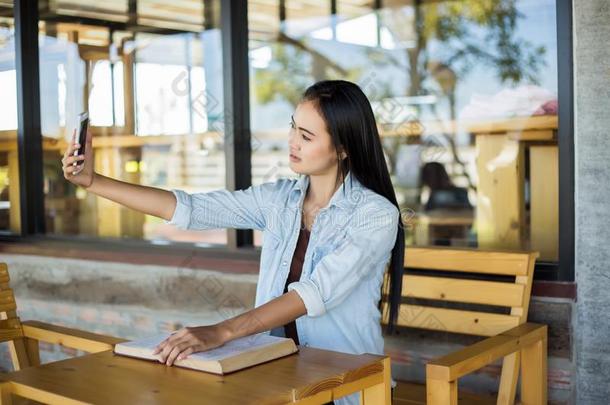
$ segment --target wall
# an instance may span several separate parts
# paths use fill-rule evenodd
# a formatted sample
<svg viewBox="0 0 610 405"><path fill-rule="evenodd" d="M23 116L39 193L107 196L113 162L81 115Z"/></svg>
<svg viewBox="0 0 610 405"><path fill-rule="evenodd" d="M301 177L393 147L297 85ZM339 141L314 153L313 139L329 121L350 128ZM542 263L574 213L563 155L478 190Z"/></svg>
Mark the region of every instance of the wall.
<svg viewBox="0 0 610 405"><path fill-rule="evenodd" d="M610 216L608 210L610 198L610 49L610 2L606 0L574 0L574 7L575 127L576 247L576 280L578 287L578 301L576 307L575 347L577 367L577 403L583 405L608 403L610 396L610 247Z"/></svg>
<svg viewBox="0 0 610 405"><path fill-rule="evenodd" d="M11 279L10 284L15 293L19 317L23 320L33 319L129 339L143 337L188 326L211 324L236 315L253 307L257 276L250 274L235 274L179 267L130 264L23 255L3 254L0 260L7 263ZM45 361L58 360L77 353L73 350L47 345L41 345L41 359ZM6 346L2 345L0 353L0 368L7 370L12 368Z"/></svg>

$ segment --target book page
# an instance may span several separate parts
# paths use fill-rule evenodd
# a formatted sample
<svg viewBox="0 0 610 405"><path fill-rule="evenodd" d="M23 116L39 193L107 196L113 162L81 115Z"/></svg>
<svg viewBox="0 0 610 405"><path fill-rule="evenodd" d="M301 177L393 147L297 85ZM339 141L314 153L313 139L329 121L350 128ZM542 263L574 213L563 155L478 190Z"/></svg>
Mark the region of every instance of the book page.
<svg viewBox="0 0 610 405"><path fill-rule="evenodd" d="M260 334L248 336L230 341L217 348L201 352L193 353L186 358L191 359L195 359L205 361L216 361L235 356L235 355L257 349L286 340L287 338L272 336L261 332ZM150 351L151 355L155 347L171 334L165 333L150 337L128 342L118 344L117 347L138 349Z"/></svg>

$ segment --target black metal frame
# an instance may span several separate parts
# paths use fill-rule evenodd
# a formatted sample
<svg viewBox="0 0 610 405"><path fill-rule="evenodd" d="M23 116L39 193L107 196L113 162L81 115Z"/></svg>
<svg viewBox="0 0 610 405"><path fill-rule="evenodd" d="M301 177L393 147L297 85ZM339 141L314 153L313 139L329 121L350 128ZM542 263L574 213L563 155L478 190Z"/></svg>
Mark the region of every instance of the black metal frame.
<svg viewBox="0 0 610 405"><path fill-rule="evenodd" d="M39 63L38 28L38 2L34 0L15 0L14 7L15 33L15 46L18 124L17 135L19 163L20 207L21 235L45 234L45 222L43 180L43 157L40 108Z"/></svg>
<svg viewBox="0 0 610 405"><path fill-rule="evenodd" d="M557 41L558 53L558 122L559 188L559 267L555 274L555 280L568 281L575 281L575 187L574 183L575 173L574 158L575 154L574 141L574 110L573 87L573 75L572 0L556 0Z"/></svg>
<svg viewBox="0 0 610 405"><path fill-rule="evenodd" d="M22 235L0 235L0 241L19 241L28 240L24 236L44 234L44 202L42 168L43 162L40 125L40 98L38 81L25 79L38 76L38 11L35 0L15 0L14 14L16 29L16 46L19 124L18 135L21 190ZM227 1L202 0L209 6L213 3L220 6L224 71L224 95L225 117L231 117L225 121L226 169L226 187L230 190L243 189L251 186L251 140L249 110L248 44L247 0ZM559 163L559 261L555 263L539 262L536 268L536 279L547 280L574 281L575 234L574 169L574 157L572 0L556 0L558 61L559 126L558 131ZM241 251L252 251L253 234L251 230L229 230L228 247L208 248L216 254L225 250L227 255L234 255L237 247ZM132 19L127 23L106 22L99 20L73 18L78 22L109 26L117 30L147 31L149 27L138 27ZM214 13L205 6L206 27L216 26ZM48 239L69 241L74 239L47 234ZM151 246L148 241L133 241L134 246ZM130 14L133 14L135 0L130 0ZM336 10L336 2L331 1L331 12ZM103 244L123 243L105 240ZM280 7L280 16L285 16ZM150 30L158 32L157 27Z"/></svg>
<svg viewBox="0 0 610 405"><path fill-rule="evenodd" d="M223 61L224 113L224 134L226 169L226 189L231 190L245 189L251 186L251 140L249 106L248 38L247 0L234 0L232 1L222 1L220 13ZM228 229L228 248L235 248L253 245L253 230L244 230Z"/></svg>

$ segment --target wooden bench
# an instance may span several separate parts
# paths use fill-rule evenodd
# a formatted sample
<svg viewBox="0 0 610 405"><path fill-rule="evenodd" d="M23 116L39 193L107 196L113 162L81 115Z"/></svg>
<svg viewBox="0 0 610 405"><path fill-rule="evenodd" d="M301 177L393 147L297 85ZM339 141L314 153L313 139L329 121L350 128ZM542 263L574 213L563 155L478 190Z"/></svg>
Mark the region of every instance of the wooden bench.
<svg viewBox="0 0 610 405"><path fill-rule="evenodd" d="M400 381L394 391L394 404L458 404L458 379L503 358L499 390L496 398L466 394L459 397L459 403L495 403L505 405L514 403L518 379L521 375L521 403L539 405L547 403L547 326L527 322L535 261L538 256L538 252L504 252L436 247L423 248L407 246L405 256L405 273L403 277L402 296L397 326L487 337L479 342L431 361L426 366L426 385ZM389 314L386 297L384 297L383 323L387 324ZM498 307L505 307L504 313L498 313Z"/></svg>
<svg viewBox="0 0 610 405"><path fill-rule="evenodd" d="M9 349L15 370L20 370L27 367L40 365L40 360L38 342L42 341L57 344L91 353L95 353L113 349L114 345L126 340L36 321L27 321L21 322L16 313L17 307L13 292L9 285L9 276L7 263L0 263L0 342L8 342Z"/></svg>

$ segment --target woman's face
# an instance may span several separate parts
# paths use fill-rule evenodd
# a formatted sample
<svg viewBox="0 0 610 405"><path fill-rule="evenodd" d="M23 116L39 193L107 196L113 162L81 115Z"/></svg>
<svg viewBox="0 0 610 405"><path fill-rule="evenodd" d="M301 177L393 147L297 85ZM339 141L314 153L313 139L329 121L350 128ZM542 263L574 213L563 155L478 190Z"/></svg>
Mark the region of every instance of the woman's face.
<svg viewBox="0 0 610 405"><path fill-rule="evenodd" d="M304 101L297 105L296 109L291 121L291 126L289 136L289 155L290 168L295 172L301 174L314 175L318 175L330 173L337 168L337 154L323 118L316 108L314 103L310 101Z"/></svg>

